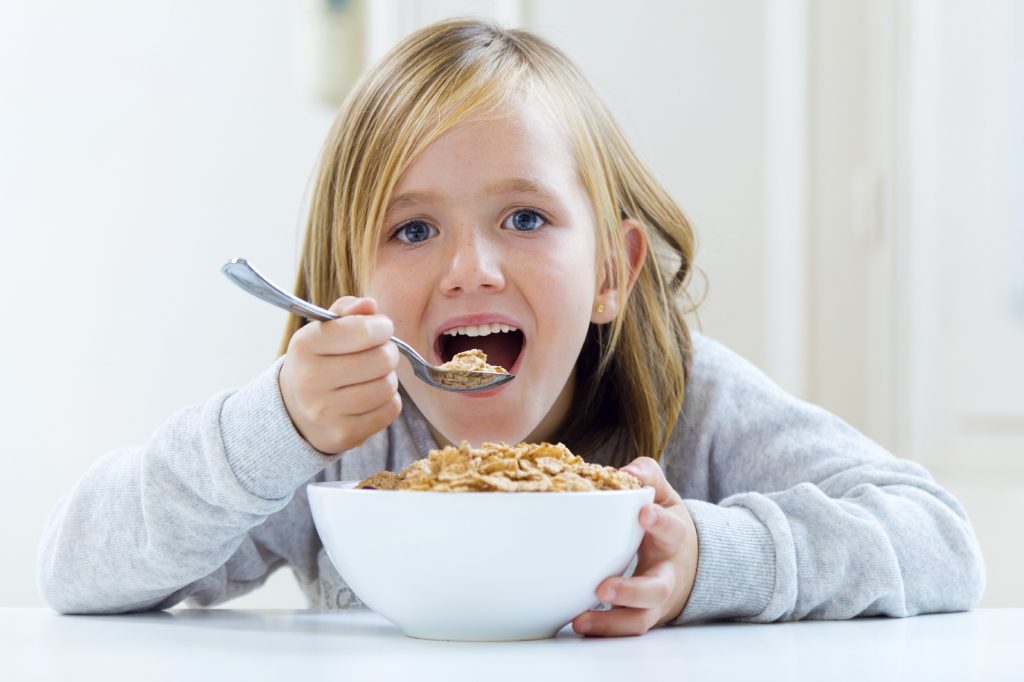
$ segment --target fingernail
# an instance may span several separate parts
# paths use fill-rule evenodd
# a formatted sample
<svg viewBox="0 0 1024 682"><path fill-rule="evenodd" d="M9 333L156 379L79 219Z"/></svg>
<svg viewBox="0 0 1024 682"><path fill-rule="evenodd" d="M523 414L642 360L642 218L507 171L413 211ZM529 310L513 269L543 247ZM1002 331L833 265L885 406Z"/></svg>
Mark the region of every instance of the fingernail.
<svg viewBox="0 0 1024 682"><path fill-rule="evenodd" d="M585 618L578 620L574 627L577 633L584 634L591 632L591 625L588 618Z"/></svg>
<svg viewBox="0 0 1024 682"><path fill-rule="evenodd" d="M605 587L603 590L604 597L601 599L605 603L612 603L617 595L617 591L612 587Z"/></svg>
<svg viewBox="0 0 1024 682"><path fill-rule="evenodd" d="M658 519L658 509L651 507L645 509L645 514L644 525L651 526L655 525Z"/></svg>

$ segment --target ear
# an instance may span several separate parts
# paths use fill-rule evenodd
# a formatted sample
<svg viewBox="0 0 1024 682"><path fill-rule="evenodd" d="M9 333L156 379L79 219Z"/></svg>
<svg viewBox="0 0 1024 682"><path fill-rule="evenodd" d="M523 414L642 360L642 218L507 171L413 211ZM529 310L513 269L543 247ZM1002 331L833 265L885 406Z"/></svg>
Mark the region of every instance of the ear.
<svg viewBox="0 0 1024 682"><path fill-rule="evenodd" d="M624 292L618 289L613 263L608 262L604 265L605 276L595 297L592 313L591 322L595 324L605 324L615 319L633 287L646 257L647 245L643 230L638 222L631 218L626 218L621 221L622 236L626 252L627 267L629 271Z"/></svg>

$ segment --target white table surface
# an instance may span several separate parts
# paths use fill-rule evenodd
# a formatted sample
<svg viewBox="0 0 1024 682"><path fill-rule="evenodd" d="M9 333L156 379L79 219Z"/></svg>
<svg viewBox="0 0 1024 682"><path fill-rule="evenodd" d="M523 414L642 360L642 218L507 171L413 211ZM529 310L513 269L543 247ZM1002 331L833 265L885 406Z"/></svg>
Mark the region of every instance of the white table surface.
<svg viewBox="0 0 1024 682"><path fill-rule="evenodd" d="M613 679L628 681L837 680L1024 680L1024 609L980 609L969 613L921 616L907 619L863 619L841 622L812 621L765 625L725 623L656 629L639 638L583 639L566 629L553 639L530 642L472 643L427 641L407 638L388 622L371 612L249 611L218 609L187 609L123 616L61 616L42 608L4 608L0 610L0 680L131 680L137 682L156 680L283 680L305 682L321 679L456 680L566 680Z"/></svg>

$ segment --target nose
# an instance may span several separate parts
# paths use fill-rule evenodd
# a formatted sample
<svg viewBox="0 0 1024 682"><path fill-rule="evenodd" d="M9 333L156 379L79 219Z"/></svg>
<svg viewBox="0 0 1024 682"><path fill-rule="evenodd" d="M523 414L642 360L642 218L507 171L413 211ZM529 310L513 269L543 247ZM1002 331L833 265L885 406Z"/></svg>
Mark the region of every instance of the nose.
<svg viewBox="0 0 1024 682"><path fill-rule="evenodd" d="M492 290L496 291L502 289L505 283L499 246L488 241L487 237L473 230L467 234L461 235L450 250L448 266L441 282L442 290L446 293L471 292Z"/></svg>

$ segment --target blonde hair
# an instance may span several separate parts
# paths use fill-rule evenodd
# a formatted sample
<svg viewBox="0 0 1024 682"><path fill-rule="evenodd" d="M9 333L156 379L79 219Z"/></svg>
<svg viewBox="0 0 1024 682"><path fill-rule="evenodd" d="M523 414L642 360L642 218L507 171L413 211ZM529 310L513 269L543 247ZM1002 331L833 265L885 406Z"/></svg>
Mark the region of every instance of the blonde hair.
<svg viewBox="0 0 1024 682"><path fill-rule="evenodd" d="M596 221L599 280L609 276L624 293L630 269L620 221L628 216L639 223L650 246L628 301L622 299L620 313L609 325L591 325L577 364L574 404L559 439L580 454L591 453L610 440L617 445L612 463L620 466L638 455L660 456L681 410L692 348L680 303L691 267L695 238L686 217L636 156L594 90L566 55L546 41L523 30L506 30L481 20L449 20L421 29L400 42L361 79L343 105L323 149L311 202L295 293L325 308L342 295L362 292L371 273L387 207L398 180L414 159L447 130L474 116L494 115L510 96L535 96L552 110L568 136L582 185L592 202ZM293 314L287 326L281 352L305 321Z"/></svg>

